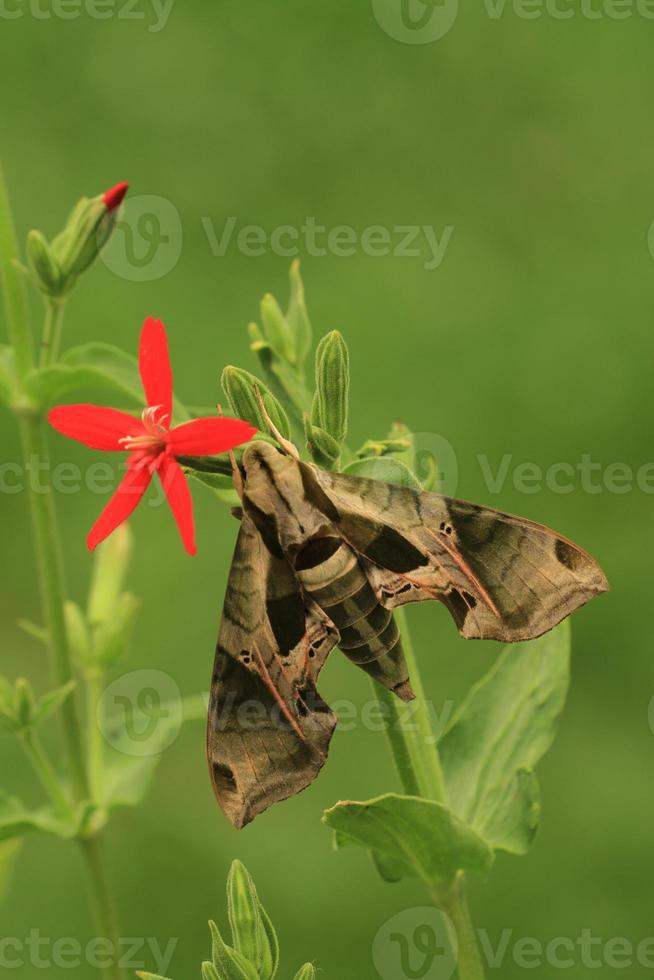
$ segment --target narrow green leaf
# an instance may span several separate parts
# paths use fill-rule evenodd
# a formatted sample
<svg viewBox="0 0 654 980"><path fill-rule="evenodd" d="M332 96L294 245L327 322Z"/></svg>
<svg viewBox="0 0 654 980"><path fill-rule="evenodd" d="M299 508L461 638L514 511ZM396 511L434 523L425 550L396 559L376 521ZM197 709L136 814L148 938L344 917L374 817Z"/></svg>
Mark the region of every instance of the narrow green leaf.
<svg viewBox="0 0 654 980"><path fill-rule="evenodd" d="M298 366L302 366L311 348L312 340L312 330L306 307L304 287L301 275L299 258L292 262L290 269L290 299L286 315L286 319L293 334Z"/></svg>
<svg viewBox="0 0 654 980"><path fill-rule="evenodd" d="M264 932L264 941L262 945L262 954L257 964L258 972L261 980L274 980L279 966L280 952L278 936L269 915L259 901L259 911Z"/></svg>
<svg viewBox="0 0 654 980"><path fill-rule="evenodd" d="M215 922L212 919L209 923L212 937L212 961L221 980L259 980L255 966L239 952L225 943Z"/></svg>
<svg viewBox="0 0 654 980"><path fill-rule="evenodd" d="M537 785L531 770L552 744L569 685L570 634L568 621L536 640L507 647L485 678L473 688L451 726L439 744L450 804L454 812L493 847L519 854L526 852L536 832L540 810Z"/></svg>
<svg viewBox="0 0 654 980"><path fill-rule="evenodd" d="M422 490L421 485L409 468L401 459L387 455L354 460L345 467L342 472L359 477L379 480L398 485L409 487L413 489Z"/></svg>
<svg viewBox="0 0 654 980"><path fill-rule="evenodd" d="M17 625L23 632L47 646L49 643L49 634L47 629L38 625L27 619L22 619L17 622Z"/></svg>
<svg viewBox="0 0 654 980"><path fill-rule="evenodd" d="M340 803L324 813L323 822L337 832L336 845L356 844L372 851L378 864L385 868L392 868L394 875L415 876L432 885L448 885L460 870L486 874L493 863L493 852L486 842L442 804L419 798L389 794L366 802L352 802Z"/></svg>
<svg viewBox="0 0 654 980"><path fill-rule="evenodd" d="M292 364L296 363L296 353L294 337L283 313L275 297L271 294L266 294L261 301L260 309L262 321L262 332L275 353L284 360Z"/></svg>
<svg viewBox="0 0 654 980"><path fill-rule="evenodd" d="M37 725L41 724L56 712L71 694L76 686L76 680L71 681L59 687L40 697L37 702L33 717L33 723Z"/></svg>

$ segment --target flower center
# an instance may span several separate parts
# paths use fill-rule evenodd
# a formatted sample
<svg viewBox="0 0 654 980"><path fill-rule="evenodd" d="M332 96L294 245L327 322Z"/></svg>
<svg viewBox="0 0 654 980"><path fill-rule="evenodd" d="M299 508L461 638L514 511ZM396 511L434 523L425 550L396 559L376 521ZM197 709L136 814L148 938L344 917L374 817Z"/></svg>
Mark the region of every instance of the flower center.
<svg viewBox="0 0 654 980"><path fill-rule="evenodd" d="M119 440L126 451L138 451L153 455L164 452L167 440L168 429L165 424L168 418L167 414L158 418L156 417L162 406L147 407L142 414L142 421L145 431L135 435L123 437Z"/></svg>

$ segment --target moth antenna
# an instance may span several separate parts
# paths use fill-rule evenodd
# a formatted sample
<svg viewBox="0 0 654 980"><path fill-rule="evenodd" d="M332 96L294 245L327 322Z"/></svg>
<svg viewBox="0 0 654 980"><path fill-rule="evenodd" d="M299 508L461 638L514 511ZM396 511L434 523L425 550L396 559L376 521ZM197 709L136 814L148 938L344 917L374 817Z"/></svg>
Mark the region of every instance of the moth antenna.
<svg viewBox="0 0 654 980"><path fill-rule="evenodd" d="M296 459L300 459L299 453L295 445L291 442L283 437L271 419L265 405L258 386L255 386L255 394L260 409L265 420L273 435L283 449L290 455Z"/></svg>

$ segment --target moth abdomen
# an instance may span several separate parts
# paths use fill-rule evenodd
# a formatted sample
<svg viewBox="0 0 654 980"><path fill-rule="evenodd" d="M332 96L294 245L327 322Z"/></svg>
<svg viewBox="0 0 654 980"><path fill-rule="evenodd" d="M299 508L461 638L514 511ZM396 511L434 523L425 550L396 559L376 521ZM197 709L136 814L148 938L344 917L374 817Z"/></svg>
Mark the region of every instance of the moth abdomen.
<svg viewBox="0 0 654 980"><path fill-rule="evenodd" d="M386 687L408 701L413 696L409 686L408 673L397 627L391 612L380 604L357 555L346 542L341 540L338 548L330 548L327 559L308 568L296 567L296 573L305 590L340 632L339 648L347 657Z"/></svg>

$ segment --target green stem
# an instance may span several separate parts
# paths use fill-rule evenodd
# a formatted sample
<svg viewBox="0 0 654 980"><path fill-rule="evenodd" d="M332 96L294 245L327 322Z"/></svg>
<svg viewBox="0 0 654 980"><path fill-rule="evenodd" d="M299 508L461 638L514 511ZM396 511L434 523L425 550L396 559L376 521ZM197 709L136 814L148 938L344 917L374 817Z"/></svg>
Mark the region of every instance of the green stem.
<svg viewBox="0 0 654 980"><path fill-rule="evenodd" d="M30 411L20 415L20 425L30 493L30 499L39 581L55 681L59 687L74 679L64 613L65 591L61 547L57 530L54 500L50 483L49 460L44 421ZM88 792L78 713L75 699L71 695L62 705L61 712L74 789L78 799L87 796Z"/></svg>
<svg viewBox="0 0 654 980"><path fill-rule="evenodd" d="M39 363L42 368L54 362L58 355L63 322L64 306L62 302L48 299L45 305L46 310L39 358Z"/></svg>
<svg viewBox="0 0 654 980"><path fill-rule="evenodd" d="M22 744L29 759L44 788L62 817L72 823L75 819L75 814L70 801L64 793L57 775L34 730L28 729L20 735Z"/></svg>
<svg viewBox="0 0 654 980"><path fill-rule="evenodd" d="M462 873L454 884L448 898L444 900L439 896L441 906L449 917L455 929L458 946L458 974L459 980L484 980L485 972L479 949L476 933L471 918L466 898L464 877Z"/></svg>
<svg viewBox="0 0 654 980"><path fill-rule="evenodd" d="M421 790L407 741L401 730L405 710L396 695L372 680L375 696L382 707L386 709L383 716L387 719L385 729L396 768L400 777L405 794L412 796L421 796Z"/></svg>
<svg viewBox="0 0 654 980"><path fill-rule="evenodd" d="M405 609L401 607L394 611L400 632L409 675L416 698L416 703L413 709L413 721L409 744L414 763L419 773L419 783L424 797L439 802L447 802L445 782L438 749L429 714L428 704L409 627Z"/></svg>
<svg viewBox="0 0 654 980"><path fill-rule="evenodd" d="M103 674L91 668L86 674L86 711L88 754L87 768L92 800L97 803L101 803L103 752L102 739L97 717L98 704L102 689Z"/></svg>
<svg viewBox="0 0 654 980"><path fill-rule="evenodd" d="M16 372L19 379L24 377L33 367L33 346L29 319L27 298L23 274L16 265L19 256L16 237L7 188L0 167L0 274L3 290L9 335L14 354Z"/></svg>
<svg viewBox="0 0 654 980"><path fill-rule="evenodd" d="M120 937L117 918L110 885L106 871L106 862L103 843L100 837L98 835L88 838L80 838L79 843L90 887L90 894L98 936L109 940L113 946L114 954L111 961L103 971L104 980L122 980L123 976L119 961Z"/></svg>

